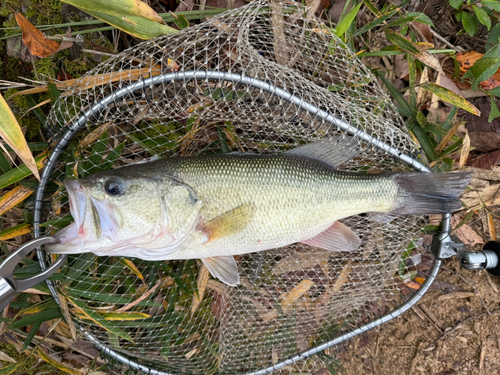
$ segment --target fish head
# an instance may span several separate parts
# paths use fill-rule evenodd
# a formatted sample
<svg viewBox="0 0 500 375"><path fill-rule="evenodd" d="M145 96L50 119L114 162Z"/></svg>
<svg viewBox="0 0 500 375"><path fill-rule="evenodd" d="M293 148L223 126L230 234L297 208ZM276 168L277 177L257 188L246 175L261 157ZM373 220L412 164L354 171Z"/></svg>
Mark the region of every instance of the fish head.
<svg viewBox="0 0 500 375"><path fill-rule="evenodd" d="M55 253L72 253L93 252L102 255L114 255L137 256L138 249L162 249L172 251L184 241L195 227L202 204L192 189L175 178L162 176L145 176L137 173L125 174L123 170L100 172L81 179L63 181L68 193L70 210L75 222L56 234L61 243L48 247L49 251Z"/></svg>

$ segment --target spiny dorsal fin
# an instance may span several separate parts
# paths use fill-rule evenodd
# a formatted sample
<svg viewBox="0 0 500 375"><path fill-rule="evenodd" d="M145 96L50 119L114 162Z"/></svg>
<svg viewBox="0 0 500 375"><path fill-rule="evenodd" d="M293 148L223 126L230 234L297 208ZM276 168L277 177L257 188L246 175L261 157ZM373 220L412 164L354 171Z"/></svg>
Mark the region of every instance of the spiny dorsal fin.
<svg viewBox="0 0 500 375"><path fill-rule="evenodd" d="M335 168L337 168L349 160L350 160L357 156L360 152L357 140L352 137L344 135L345 136L338 136L318 141L302 146L298 147L286 152L288 154L296 155L318 160L323 162Z"/></svg>
<svg viewBox="0 0 500 375"><path fill-rule="evenodd" d="M255 212L255 206L251 203L246 203L224 213L202 226L201 230L208 236L208 242L212 241L218 238L226 237L238 232L246 227L246 226L252 218Z"/></svg>

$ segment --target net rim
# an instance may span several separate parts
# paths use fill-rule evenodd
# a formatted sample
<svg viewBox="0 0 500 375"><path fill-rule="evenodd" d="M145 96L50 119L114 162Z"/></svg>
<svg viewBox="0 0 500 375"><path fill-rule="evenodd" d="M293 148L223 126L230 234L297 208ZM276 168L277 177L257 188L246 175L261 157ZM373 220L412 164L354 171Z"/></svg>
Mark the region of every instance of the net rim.
<svg viewBox="0 0 500 375"><path fill-rule="evenodd" d="M122 88L100 100L69 125L50 155L41 175L41 180L36 192L34 214L34 237L38 238L42 235L40 228L42 213L42 206L46 187L56 163L74 136L83 129L90 118L101 111L106 109L107 105L122 98L126 95L142 89L161 84L192 79L197 80L217 80L221 82L230 82L238 84L245 84L267 92L293 104L326 122L384 151L417 171L431 173L429 169L417 160L363 131L337 118L325 111L284 90L269 83L255 78L225 71L201 70L196 70L162 74L140 80ZM260 370L245 374L250 375L266 374L296 362L342 342L391 320L405 312L419 300L429 288L435 279L441 265L441 259L434 258L431 270L422 287L407 301L396 309L371 322L341 336ZM175 375L164 371L155 370L130 359L106 345L102 344L99 339L86 330L82 333L100 350L122 363L134 369L157 375ZM40 247L37 251L41 269L45 270L49 266L46 261L45 253ZM450 223L450 214L443 215L442 234L449 235ZM55 286L51 281L47 281L49 289L56 303L60 303Z"/></svg>

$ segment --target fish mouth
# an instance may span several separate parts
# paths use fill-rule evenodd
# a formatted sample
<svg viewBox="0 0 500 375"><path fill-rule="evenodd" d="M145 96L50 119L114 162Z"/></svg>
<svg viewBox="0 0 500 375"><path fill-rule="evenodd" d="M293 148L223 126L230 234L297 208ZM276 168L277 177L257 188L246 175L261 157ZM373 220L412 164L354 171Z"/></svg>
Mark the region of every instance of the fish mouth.
<svg viewBox="0 0 500 375"><path fill-rule="evenodd" d="M84 188L81 183L77 180L65 180L64 184L68 193L71 214L75 222L75 226L78 230L77 235L83 225L85 211L87 203L87 199Z"/></svg>

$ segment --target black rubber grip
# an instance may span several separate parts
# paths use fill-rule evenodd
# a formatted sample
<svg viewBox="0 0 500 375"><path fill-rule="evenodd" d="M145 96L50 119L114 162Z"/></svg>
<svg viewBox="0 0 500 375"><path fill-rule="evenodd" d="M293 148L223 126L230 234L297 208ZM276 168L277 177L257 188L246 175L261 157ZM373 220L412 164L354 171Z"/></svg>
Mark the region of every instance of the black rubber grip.
<svg viewBox="0 0 500 375"><path fill-rule="evenodd" d="M500 242L492 241L490 241L483 246L483 250L487 250L495 252L499 260L497 267L490 269L487 270L491 275L496 276L500 276Z"/></svg>

